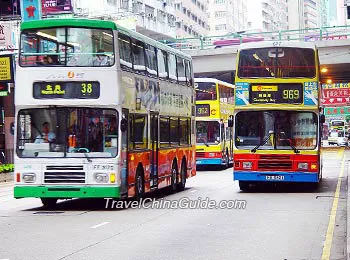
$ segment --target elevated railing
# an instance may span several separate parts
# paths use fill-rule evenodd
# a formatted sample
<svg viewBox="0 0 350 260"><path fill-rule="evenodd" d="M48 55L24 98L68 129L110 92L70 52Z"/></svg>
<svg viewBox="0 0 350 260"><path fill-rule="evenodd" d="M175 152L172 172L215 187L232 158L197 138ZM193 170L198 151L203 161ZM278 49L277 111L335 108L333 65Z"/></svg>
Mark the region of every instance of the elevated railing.
<svg viewBox="0 0 350 260"><path fill-rule="evenodd" d="M222 47L238 45L244 42L263 41L274 41L278 40L297 41L309 42L312 41L326 41L333 40L350 39L350 26L334 26L332 27L311 28L300 30L289 30L269 32L248 32L234 33L217 36L204 36L192 38L183 38L163 40L161 41L171 47L182 50L191 49L205 49L222 48Z"/></svg>

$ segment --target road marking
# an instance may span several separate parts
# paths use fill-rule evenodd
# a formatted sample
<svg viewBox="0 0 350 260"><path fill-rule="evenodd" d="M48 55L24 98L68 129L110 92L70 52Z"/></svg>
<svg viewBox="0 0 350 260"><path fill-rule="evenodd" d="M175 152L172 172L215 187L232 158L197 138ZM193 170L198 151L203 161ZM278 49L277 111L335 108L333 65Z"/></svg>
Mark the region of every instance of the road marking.
<svg viewBox="0 0 350 260"><path fill-rule="evenodd" d="M330 258L331 249L334 231L337 209L339 200L339 196L342 178L343 174L344 174L345 160L345 155L343 152L343 155L340 173L338 179L338 181L335 193L332 207L329 219L329 223L327 231L321 259L324 260L329 260Z"/></svg>
<svg viewBox="0 0 350 260"><path fill-rule="evenodd" d="M189 192L196 192L198 190L192 190Z"/></svg>
<svg viewBox="0 0 350 260"><path fill-rule="evenodd" d="M344 149L346 148L342 147L338 150L337 154L337 158L342 158L342 157L344 153Z"/></svg>
<svg viewBox="0 0 350 260"><path fill-rule="evenodd" d="M103 222L99 224L98 224L89 228L94 229L95 229L99 227L103 226L110 223L108 222Z"/></svg>

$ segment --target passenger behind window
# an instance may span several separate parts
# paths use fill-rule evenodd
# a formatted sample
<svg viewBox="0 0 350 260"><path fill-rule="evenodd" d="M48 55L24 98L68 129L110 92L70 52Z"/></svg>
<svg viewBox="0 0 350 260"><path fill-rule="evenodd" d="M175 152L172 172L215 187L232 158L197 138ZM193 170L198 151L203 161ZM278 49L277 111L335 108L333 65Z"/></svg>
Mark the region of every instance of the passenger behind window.
<svg viewBox="0 0 350 260"><path fill-rule="evenodd" d="M99 49L97 52L96 56L93 61L93 66L109 66L110 64L109 57L103 53L106 52L102 49Z"/></svg>
<svg viewBox="0 0 350 260"><path fill-rule="evenodd" d="M57 65L59 64L58 57L55 55L48 55L44 57L43 60L43 64L46 65Z"/></svg>

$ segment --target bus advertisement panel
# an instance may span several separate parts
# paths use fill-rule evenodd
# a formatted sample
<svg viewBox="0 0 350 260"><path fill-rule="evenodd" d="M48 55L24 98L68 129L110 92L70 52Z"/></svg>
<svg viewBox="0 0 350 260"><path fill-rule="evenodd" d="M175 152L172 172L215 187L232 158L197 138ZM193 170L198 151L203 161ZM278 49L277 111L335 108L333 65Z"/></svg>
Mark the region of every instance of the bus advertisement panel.
<svg viewBox="0 0 350 260"><path fill-rule="evenodd" d="M135 197L139 199L147 192L170 186L172 191L185 189L186 178L196 175L195 154L195 95L191 57L142 35L119 27L114 22L79 19L51 19L38 22L22 23L20 49L16 79L16 91L15 95L16 115L15 187L14 194L15 198L32 197L40 198L45 206L53 206L58 199L73 198L120 198Z"/></svg>
<svg viewBox="0 0 350 260"><path fill-rule="evenodd" d="M202 165L223 165L227 167L233 162L233 122L232 118L234 110L234 85L212 78L195 78L196 100L196 160L197 166Z"/></svg>
<svg viewBox="0 0 350 260"><path fill-rule="evenodd" d="M320 93L318 68L319 64L317 51L314 44L309 43L271 42L242 44L238 53L236 76L234 131L235 140L234 161L234 180L238 180L241 190L247 190L250 184L258 182L307 182L317 184L321 178L321 164L320 155L322 122L324 122L324 116L320 116L319 101Z"/></svg>

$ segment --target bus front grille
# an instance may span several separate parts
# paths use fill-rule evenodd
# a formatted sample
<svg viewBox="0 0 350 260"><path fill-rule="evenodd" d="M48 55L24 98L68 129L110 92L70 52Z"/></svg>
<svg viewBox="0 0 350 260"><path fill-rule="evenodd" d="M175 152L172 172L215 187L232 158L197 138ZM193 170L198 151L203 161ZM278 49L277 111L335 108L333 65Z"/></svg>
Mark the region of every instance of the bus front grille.
<svg viewBox="0 0 350 260"><path fill-rule="evenodd" d="M258 169L263 170L292 170L292 161L288 160L259 160L258 165Z"/></svg>
<svg viewBox="0 0 350 260"><path fill-rule="evenodd" d="M57 184L76 184L85 183L85 172L79 171L48 171L44 172L44 183Z"/></svg>

